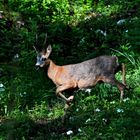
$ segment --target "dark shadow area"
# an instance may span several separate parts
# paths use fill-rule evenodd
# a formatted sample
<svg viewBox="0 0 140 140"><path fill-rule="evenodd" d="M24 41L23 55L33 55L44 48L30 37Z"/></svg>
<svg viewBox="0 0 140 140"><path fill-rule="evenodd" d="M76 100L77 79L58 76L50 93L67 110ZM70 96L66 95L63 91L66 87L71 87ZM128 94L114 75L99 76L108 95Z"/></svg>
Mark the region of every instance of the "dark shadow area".
<svg viewBox="0 0 140 140"><path fill-rule="evenodd" d="M96 114L98 113L90 108L89 109L83 112L82 113L82 109L80 114L73 112L69 112L63 123L62 118L58 118L50 120L46 118L39 119L35 120L34 121L29 118L27 118L23 120L15 120L11 119L7 120L2 120L1 124L0 129L2 133L1 134L8 140L22 139L22 138L30 140L35 139L47 140L50 139L60 139L65 138L69 139L70 137L71 136L67 133L72 130L72 136L79 135L79 139L80 138L84 137L84 133L87 131L85 130L91 128L91 133L89 132L86 134L91 134L87 136L88 139L93 138L95 137L100 139L100 138L105 136L105 138L113 139L116 138L129 139L138 138L140 134L140 122L139 120L140 114L134 109L125 110L125 114L119 114L112 111L102 110L102 113L99 115ZM99 135L99 132L102 133L102 136ZM101 119L103 119L104 117L105 121Z"/></svg>

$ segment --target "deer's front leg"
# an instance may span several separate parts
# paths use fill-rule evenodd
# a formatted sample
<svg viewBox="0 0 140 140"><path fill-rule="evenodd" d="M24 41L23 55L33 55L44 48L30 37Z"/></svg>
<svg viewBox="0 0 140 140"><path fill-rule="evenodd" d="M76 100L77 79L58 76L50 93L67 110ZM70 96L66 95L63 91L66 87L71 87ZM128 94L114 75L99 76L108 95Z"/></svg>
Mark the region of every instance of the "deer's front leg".
<svg viewBox="0 0 140 140"><path fill-rule="evenodd" d="M58 87L57 87L56 91L56 95L58 95L63 99L65 100L67 104L70 104L74 97L75 96L69 96L71 97L67 98L61 93L64 91L71 88L75 88L75 84L71 83L72 84L64 84Z"/></svg>
<svg viewBox="0 0 140 140"><path fill-rule="evenodd" d="M69 96L71 97L67 98L61 93L64 91L71 88L75 88L76 86L76 84L70 83L72 84L68 83L70 84L64 84L60 86L58 86L56 90L56 94L60 96L60 97L66 101L66 102L64 109L64 113L65 111L64 116L62 119L63 123L66 117L67 111L67 110L70 106L71 103L74 98L74 96Z"/></svg>

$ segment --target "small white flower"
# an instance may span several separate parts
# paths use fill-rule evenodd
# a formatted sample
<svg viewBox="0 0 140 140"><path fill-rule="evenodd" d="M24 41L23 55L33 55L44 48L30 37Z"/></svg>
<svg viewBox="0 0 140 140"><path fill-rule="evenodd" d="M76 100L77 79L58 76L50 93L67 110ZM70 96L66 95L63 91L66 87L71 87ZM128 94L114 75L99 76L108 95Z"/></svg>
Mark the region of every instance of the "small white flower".
<svg viewBox="0 0 140 140"><path fill-rule="evenodd" d="M79 110L79 108L77 108L76 111L77 113Z"/></svg>
<svg viewBox="0 0 140 140"><path fill-rule="evenodd" d="M99 33L105 36L107 36L107 35L106 31L100 30L102 29L98 29L97 28L96 33Z"/></svg>
<svg viewBox="0 0 140 140"><path fill-rule="evenodd" d="M91 17L87 16L83 19L87 20L90 19L90 18Z"/></svg>
<svg viewBox="0 0 140 140"><path fill-rule="evenodd" d="M125 110L119 108L115 111L117 111L117 113L123 113L124 111Z"/></svg>
<svg viewBox="0 0 140 140"><path fill-rule="evenodd" d="M22 97L28 93L26 92L22 92L24 93L20 93L18 94Z"/></svg>
<svg viewBox="0 0 140 140"><path fill-rule="evenodd" d="M83 131L79 128L78 127L78 132L82 132Z"/></svg>
<svg viewBox="0 0 140 140"><path fill-rule="evenodd" d="M101 119L105 122L107 122L107 119L105 118Z"/></svg>
<svg viewBox="0 0 140 140"><path fill-rule="evenodd" d="M23 110L22 112L21 110L21 114L24 114Z"/></svg>
<svg viewBox="0 0 140 140"><path fill-rule="evenodd" d="M113 102L110 102L110 104L115 104L115 101L111 101Z"/></svg>
<svg viewBox="0 0 140 140"><path fill-rule="evenodd" d="M99 133L99 136L103 135L101 134L103 133Z"/></svg>
<svg viewBox="0 0 140 140"><path fill-rule="evenodd" d="M101 111L98 107L97 109L96 107L95 112L100 112Z"/></svg>
<svg viewBox="0 0 140 140"><path fill-rule="evenodd" d="M5 91L4 85L1 83L0 86L0 92Z"/></svg>
<svg viewBox="0 0 140 140"><path fill-rule="evenodd" d="M24 25L24 22L22 21L17 21L17 24L22 25Z"/></svg>
<svg viewBox="0 0 140 140"><path fill-rule="evenodd" d="M108 5L108 9L109 8L112 6Z"/></svg>
<svg viewBox="0 0 140 140"><path fill-rule="evenodd" d="M15 54L14 57L14 59L18 59L19 58L19 54Z"/></svg>
<svg viewBox="0 0 140 140"><path fill-rule="evenodd" d="M125 23L126 20L124 19L122 19L118 21L117 24L117 25L121 25Z"/></svg>
<svg viewBox="0 0 140 140"><path fill-rule="evenodd" d="M25 95L28 93L24 92L22 93Z"/></svg>
<svg viewBox="0 0 140 140"><path fill-rule="evenodd" d="M68 135L72 135L74 133L72 132L74 131L70 130L65 133Z"/></svg>
<svg viewBox="0 0 140 140"><path fill-rule="evenodd" d="M128 31L129 30L124 31L127 33Z"/></svg>
<svg viewBox="0 0 140 140"><path fill-rule="evenodd" d="M86 123L91 121L90 117L89 119L86 120Z"/></svg>
<svg viewBox="0 0 140 140"><path fill-rule="evenodd" d="M91 89L87 89L84 91L90 93L91 91Z"/></svg>
<svg viewBox="0 0 140 140"><path fill-rule="evenodd" d="M21 93L19 93L20 97L23 97L23 94Z"/></svg>
<svg viewBox="0 0 140 140"><path fill-rule="evenodd" d="M0 87L1 88L5 87L4 86L1 82Z"/></svg>
<svg viewBox="0 0 140 140"><path fill-rule="evenodd" d="M122 100L125 102L127 101L130 100L128 97Z"/></svg>

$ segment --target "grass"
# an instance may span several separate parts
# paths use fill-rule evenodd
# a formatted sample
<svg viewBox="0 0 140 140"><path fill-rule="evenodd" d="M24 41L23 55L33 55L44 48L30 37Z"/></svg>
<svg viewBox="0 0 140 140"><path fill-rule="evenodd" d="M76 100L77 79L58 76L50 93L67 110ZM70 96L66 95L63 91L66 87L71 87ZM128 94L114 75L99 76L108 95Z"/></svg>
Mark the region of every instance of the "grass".
<svg viewBox="0 0 140 140"><path fill-rule="evenodd" d="M52 115L49 116L50 112L44 116L37 116L33 118L29 115L25 113L21 118L20 114L16 114L16 117L11 117L3 121L2 122L1 127L3 138L23 139L48 139L46 138L55 139L55 138L59 139L63 138L64 139L70 138L71 139L92 139L90 138L97 139L132 139L139 138L139 134L140 128L139 130L140 123L139 119L140 115L139 107L139 100L134 100L127 97L121 105L119 101L110 101L110 102L105 99L98 99L95 101L88 101L88 103L83 103L80 98L80 102L75 102L76 106L72 104L72 106L67 113L67 116L65 122L62 121L62 116L63 118L62 111L64 109L55 108L55 110L52 109ZM67 133L71 130L71 134ZM80 97L75 97L78 98Z"/></svg>
<svg viewBox="0 0 140 140"><path fill-rule="evenodd" d="M92 89L93 90L89 93L82 91L78 91L75 95L75 99L68 111L65 117L65 119L63 122L64 110L63 112L64 103L60 100L56 100L50 108L47 102L43 101L40 105L36 104L32 109L27 108L23 112L19 109L13 111L7 116L3 116L1 119L0 132L1 130L1 140L8 139L32 139L36 140L41 139L41 140L52 139L70 139L75 140L80 139L84 140L89 139L99 139L103 140L114 139L139 139L140 135L140 120L139 122L140 113L139 109L140 103L140 88L138 85L133 89L126 92L124 99L122 103L120 103L119 98L119 93L115 87L112 87L107 84L101 84ZM136 70L134 70L134 74L130 76L127 73L127 81L130 85L133 79L136 84L139 80L135 75L139 73L139 69Z"/></svg>
<svg viewBox="0 0 140 140"><path fill-rule="evenodd" d="M76 7L75 2L74 5L75 14L69 17L69 14L65 14L61 13L61 8L57 7L60 11L60 13L55 13L50 20L54 21L61 20L75 28L67 37L68 31L63 36L63 28L57 22L58 26L52 24L46 25L50 27L48 31L52 36L62 36L62 38L69 37L72 39L72 47L76 39L74 38L81 38L77 40L76 44L73 48L72 54L76 54L76 58L82 58L82 51L84 56L85 55L90 54L91 50L94 52L99 51L101 54L100 47L95 48L100 40L104 45L104 42L109 42L109 46L113 41L113 36L115 41L121 45L117 51L113 51L113 54L126 58L126 64L128 64L127 74L126 75L127 83L131 88L130 90L125 92L125 96L123 102L119 102L120 94L116 87L112 87L107 84L101 84L93 88L91 92L79 91L75 93L75 98L71 106L68 110L63 121L64 113L64 102L60 98L56 98L54 94L54 85L52 86L41 72L33 72L33 63L35 56L33 51L28 52L25 48L31 45L29 42L33 43L35 37L33 37L36 33L39 25L37 25L36 20L42 16L32 16L27 14L27 21L25 20L31 27L31 34L25 26L19 29L24 41L23 42L19 41L19 44L14 44L23 48L20 58L22 62L20 68L23 70L15 70L11 72L12 67L8 67L8 73L12 73L11 75L5 74L7 77L3 78L4 87L0 88L5 91L0 91L0 110L3 114L0 115L0 140L60 140L69 140L113 140L140 140L140 113L139 109L140 105L140 80L139 76L140 74L139 61L133 61L135 56L137 58L139 55L133 51L133 47L128 42L131 40L120 42L124 36L122 36L123 30L127 30L129 36L129 29L130 27L130 36L133 29L129 25L131 22L127 22L128 26L127 29L124 25L118 27L116 24L119 19L123 19L124 17L129 18L127 14L127 10L123 10L123 5L115 2L109 5L105 5L99 2L98 6L90 10L88 5ZM95 31L103 28L103 31L107 29L107 38L103 39L103 43L101 40L102 36L98 36ZM60 54L60 44L64 45L63 42L57 42L57 38L53 38L56 44L56 52ZM81 53L77 50L78 42L79 44ZM65 9L65 5L61 3L61 7ZM90 52L83 51L85 49L90 49ZM46 13L42 12L44 16L46 21ZM120 79L120 74L118 74L116 79ZM89 10L89 15L85 14L87 10ZM11 30L8 35L11 39ZM131 44L136 41L132 38ZM3 52L11 49L2 49ZM99 14L96 21L96 13ZM52 5L50 9L56 7ZM90 39L95 39L92 43ZM105 51L109 48L105 46ZM24 7L20 10L25 11ZM12 46L9 42L8 47ZM60 29L60 35L57 30ZM4 46L8 41L2 44ZM32 8L36 11L36 7ZM88 20L84 20L86 16ZM139 35L136 31L135 35ZM57 60L59 56L55 56ZM12 79L9 82L9 77ZM130 2L129 7L132 6ZM16 35L18 33L13 31ZM92 34L94 36L90 38ZM115 47L111 51L116 49Z"/></svg>
<svg viewBox="0 0 140 140"><path fill-rule="evenodd" d="M79 91L75 92L75 97L73 102L71 106L68 110L64 120L64 102L58 97L48 95L53 94L54 90L50 91L42 90L38 93L43 93L44 98L39 97L42 99L34 105L27 106L23 108L21 107L22 105L17 106L10 111L5 110L5 115L1 115L0 122L0 136L1 140L6 140L4 139L13 140L18 139L22 140L31 139L35 140L60 139L69 139L74 140L81 139L79 140L96 139L106 140L113 139L118 140L129 139L138 140L140 136L140 120L139 122L140 113L139 109L140 103L140 86L139 84L140 80L138 76L140 73L139 62L138 60L134 70L127 68L126 79L126 83L132 88L128 91L125 91L124 101L120 103L120 94L116 87L113 87L107 84L99 84L90 91L92 92ZM27 97L23 95L19 101L27 100L29 95ZM116 75L116 79L121 79L121 72ZM49 101L47 98L45 97L49 97Z"/></svg>

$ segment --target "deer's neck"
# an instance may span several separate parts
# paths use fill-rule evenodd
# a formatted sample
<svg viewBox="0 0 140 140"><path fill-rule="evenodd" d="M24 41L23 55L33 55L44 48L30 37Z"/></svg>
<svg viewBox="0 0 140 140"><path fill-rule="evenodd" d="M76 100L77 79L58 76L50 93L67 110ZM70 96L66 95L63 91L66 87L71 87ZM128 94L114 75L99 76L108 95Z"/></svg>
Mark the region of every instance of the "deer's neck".
<svg viewBox="0 0 140 140"><path fill-rule="evenodd" d="M59 65L58 67L53 61L49 59L48 62L48 72L47 73L49 78L53 80L55 79L55 76L58 70Z"/></svg>

